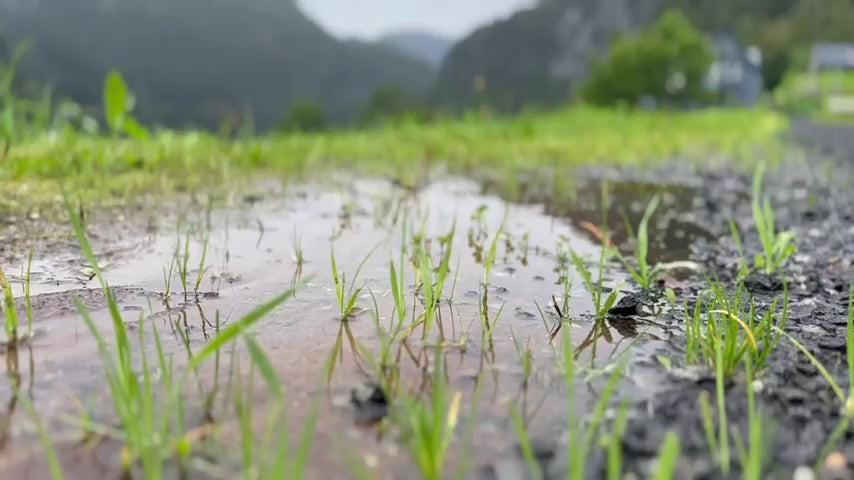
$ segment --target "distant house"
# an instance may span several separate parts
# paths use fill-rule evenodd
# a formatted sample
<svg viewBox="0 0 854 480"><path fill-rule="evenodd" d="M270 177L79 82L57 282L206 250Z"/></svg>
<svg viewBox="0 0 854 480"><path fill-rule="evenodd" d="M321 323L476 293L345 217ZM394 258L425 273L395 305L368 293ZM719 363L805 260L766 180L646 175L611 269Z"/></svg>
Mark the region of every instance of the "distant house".
<svg viewBox="0 0 854 480"><path fill-rule="evenodd" d="M811 72L815 73L825 71L854 70L854 44L842 43L817 43L812 46L809 67Z"/></svg>
<svg viewBox="0 0 854 480"><path fill-rule="evenodd" d="M708 91L720 94L724 104L754 105L759 101L763 92L762 59L761 51L755 46L743 47L732 34L717 34L711 39L716 58L710 68L705 80L705 86Z"/></svg>

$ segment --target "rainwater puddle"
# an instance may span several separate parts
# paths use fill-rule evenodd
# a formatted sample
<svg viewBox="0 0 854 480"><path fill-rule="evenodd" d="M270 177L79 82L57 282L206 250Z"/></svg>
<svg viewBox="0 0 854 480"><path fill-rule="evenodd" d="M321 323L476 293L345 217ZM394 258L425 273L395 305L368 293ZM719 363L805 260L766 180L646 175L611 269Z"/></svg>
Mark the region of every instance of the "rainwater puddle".
<svg viewBox="0 0 854 480"><path fill-rule="evenodd" d="M655 196L660 198L649 226L650 240L648 253L650 262L678 262L689 260L691 244L700 239L715 240L715 236L706 230L694 212L697 202L703 202L697 179L688 177L681 181L667 182L646 178L632 180L633 173L605 171L593 172L570 185L558 185L551 188L543 188L542 180L521 180L518 189L520 198L543 205L545 213L554 217L567 219L577 232L597 244L601 243L603 219L603 200L602 183L607 182L607 221L609 234L614 245L620 248L624 255L632 255L634 250L634 237L645 210ZM673 174L678 178L685 175Z"/></svg>
<svg viewBox="0 0 854 480"><path fill-rule="evenodd" d="M400 268L401 246L406 245L408 259L415 249L412 234L422 234L436 265L444 248L451 246L450 267L435 325L425 338L422 326L413 330L404 347L395 347L402 388L418 391L440 358L452 392L463 392L460 426L468 420L476 378L484 382L474 432L473 468L507 454L517 441L508 412L512 405L520 405L531 437L559 438L565 425L566 386L558 369L560 343L548 341L559 323L551 299L564 300L563 276L569 280L569 328L584 376L594 378L588 388L577 388L579 409L596 400L594 385L601 369L636 340L656 339L661 333L656 324L626 320L621 329L592 321L593 303L577 271L566 260L569 248L588 260L595 278L600 247L585 222L595 225L602 216L581 215L595 207L567 211L535 205L509 205L498 198L480 195L478 184L452 179L436 183L412 196L380 181L358 181L335 190L306 187L278 199L263 201L248 208L211 212L211 230L200 228L206 222L191 223L187 296L176 266L171 266L177 248L183 257L184 232L163 232L110 249L101 259L108 282L115 287L124 318L135 338L143 321L145 351L155 355L150 326L157 326L165 350L179 366L187 362L185 340L198 352L217 330L300 281L308 282L294 297L251 329L269 357L286 391L288 413L295 436L315 405L319 414L308 477L313 478L349 478L354 460L377 478L404 478L414 468L395 432L379 436L376 427L357 424L350 390L376 377L367 352L378 355L380 342L374 315L385 329L396 316L390 280L390 259ZM113 443L89 452L80 445L80 428L69 427L62 415L80 416L83 410L107 422L113 406L94 339L74 308L71 295L79 295L108 339L113 335L104 297L75 247L33 262L32 288L36 336L8 362L9 382L0 383L0 402L14 398L12 385L27 386L40 417L56 431L65 473L113 472L118 478L119 456ZM0 467L33 478L46 471L46 464L26 411L10 400L0 423ZM348 285L364 286L356 304L365 311L342 323L331 265L331 251ZM422 313L413 265L405 263L405 296L410 320ZM232 406L221 400L210 414L238 444ZM201 373L202 384L235 375L224 352L218 369L206 364ZM640 365L625 386L641 395L652 390ZM204 394L188 387L185 401L195 406L189 422L200 422ZM494 264L484 293L485 260L503 221L504 227L495 244ZM615 287L627 280L615 267L606 274L606 286ZM239 462L239 448L218 452L221 463ZM194 293L204 242L208 242L199 293ZM520 352L529 347L533 368L527 377ZM492 341L483 341L483 305L492 332ZM241 373L249 370L243 344L237 349ZM640 342L632 354L642 358L652 342ZM579 197L595 197L596 193L579 190ZM196 472L190 477L206 478L215 474ZM441 241L456 226L449 243ZM265 397L259 392L256 402L263 406ZM641 213L629 219L635 226ZM451 461L462 459L458 450ZM166 301L167 282L172 293Z"/></svg>

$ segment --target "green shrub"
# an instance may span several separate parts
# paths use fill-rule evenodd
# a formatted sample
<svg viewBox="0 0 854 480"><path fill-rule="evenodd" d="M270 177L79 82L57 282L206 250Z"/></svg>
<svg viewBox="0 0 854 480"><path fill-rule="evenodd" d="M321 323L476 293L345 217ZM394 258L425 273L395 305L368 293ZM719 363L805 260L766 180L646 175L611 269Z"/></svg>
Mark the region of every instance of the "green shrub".
<svg viewBox="0 0 854 480"><path fill-rule="evenodd" d="M317 102L309 99L302 99L294 102L291 107L287 117L284 122L280 125L280 129L289 132L307 132L324 130L328 125L326 114L324 107Z"/></svg>
<svg viewBox="0 0 854 480"><path fill-rule="evenodd" d="M402 88L395 86L384 86L376 89L362 110L359 121L362 125L371 125L384 123L390 121L411 120L417 123L423 123L429 120L431 115L429 109L418 100L408 95Z"/></svg>
<svg viewBox="0 0 854 480"><path fill-rule="evenodd" d="M612 43L609 53L605 59L594 63L591 74L580 90L583 100L599 105L636 104L645 96L665 104L687 103L706 100L709 94L704 88L703 81L714 58L712 47L706 38L679 9L672 9L664 13L655 24L648 29L633 37L618 36Z"/></svg>

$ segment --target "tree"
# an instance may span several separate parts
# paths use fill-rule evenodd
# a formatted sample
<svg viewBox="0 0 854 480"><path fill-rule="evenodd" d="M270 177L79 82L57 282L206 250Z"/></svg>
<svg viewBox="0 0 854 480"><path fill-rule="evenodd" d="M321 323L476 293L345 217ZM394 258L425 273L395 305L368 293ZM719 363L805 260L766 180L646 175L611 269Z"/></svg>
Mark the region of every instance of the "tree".
<svg viewBox="0 0 854 480"><path fill-rule="evenodd" d="M794 41L791 22L787 17L782 19L766 22L758 31L756 43L762 51L763 59L762 68L763 82L766 90L773 91L782 83L791 66L792 60L792 49Z"/></svg>
<svg viewBox="0 0 854 480"><path fill-rule="evenodd" d="M854 37L854 3L850 0L800 0L796 6L790 14L793 32L795 39L803 43L809 43L813 41L851 41Z"/></svg>
<svg viewBox="0 0 854 480"><path fill-rule="evenodd" d="M688 19L679 9L672 9L665 12L654 25L636 37L615 37L606 59L594 63L591 74L582 87L581 94L583 99L595 104L608 105L622 104L635 105L644 97L650 97L661 103L682 103L703 100L708 95L703 86L703 81L714 58L712 47L707 39Z"/></svg>
<svg viewBox="0 0 854 480"><path fill-rule="evenodd" d="M307 132L323 130L327 125L326 113L322 105L315 101L308 99L302 99L296 101L292 104L287 117L280 127L281 130L292 132Z"/></svg>
<svg viewBox="0 0 854 480"><path fill-rule="evenodd" d="M361 123L368 124L376 123L391 118L398 117L410 108L412 102L406 95L401 88L394 86L384 86L376 89L368 101L360 116Z"/></svg>

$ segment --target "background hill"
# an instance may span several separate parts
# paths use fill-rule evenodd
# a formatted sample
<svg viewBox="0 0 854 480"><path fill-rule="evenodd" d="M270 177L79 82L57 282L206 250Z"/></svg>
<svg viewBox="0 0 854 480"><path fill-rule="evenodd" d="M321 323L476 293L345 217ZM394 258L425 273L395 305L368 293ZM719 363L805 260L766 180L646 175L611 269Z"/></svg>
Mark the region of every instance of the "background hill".
<svg viewBox="0 0 854 480"><path fill-rule="evenodd" d="M591 59L605 54L614 35L645 28L667 8L680 7L695 24L707 33L733 33L744 42L759 45L763 51L766 88L778 86L786 72L803 68L809 47L815 40L854 41L854 0L720 0L716 2L692 0L542 0L535 6L478 29L458 42L420 31L393 31L375 42L345 41L331 37L304 14L292 0L0 0L0 30L10 38L7 47L28 36L35 42L21 70L24 80L53 86L58 97L70 97L86 106L99 106L104 76L111 67L120 69L137 95L137 113L141 121L175 127L194 126L208 128L238 125L250 112L258 129L269 129L288 119L295 106L317 126L363 120L418 107L419 111L456 110L486 105L501 111L515 111L527 105L553 107L569 101L589 72Z"/></svg>
<svg viewBox="0 0 854 480"><path fill-rule="evenodd" d="M303 14L291 0L46 0L25 2L6 0L0 3L0 17L11 43L29 37L35 42L22 68L25 77L52 84L59 95L69 96L86 105L99 104L104 77L109 68L120 68L138 96L138 113L143 121L175 126L217 127L222 122L235 122L250 108L260 129L272 127L283 119L294 102L308 98L322 104L331 120L345 121L356 117L370 95L381 86L397 84L412 94L421 94L431 86L432 74L429 65L387 46L352 41L342 42L330 37Z"/></svg>
<svg viewBox="0 0 854 480"><path fill-rule="evenodd" d="M429 32L409 31L401 31L386 33L379 41L380 43L393 47L415 58L426 62L434 66L438 67L441 63L452 46L453 42L449 39Z"/></svg>
<svg viewBox="0 0 854 480"><path fill-rule="evenodd" d="M529 104L551 104L567 99L576 83L586 75L590 55L605 50L614 32L632 29L651 21L657 11L645 0L565 0L543 2L535 8L519 12L507 19L482 28L457 44L448 55L438 75L433 94L434 101L447 106L487 104L502 110L513 110Z"/></svg>

